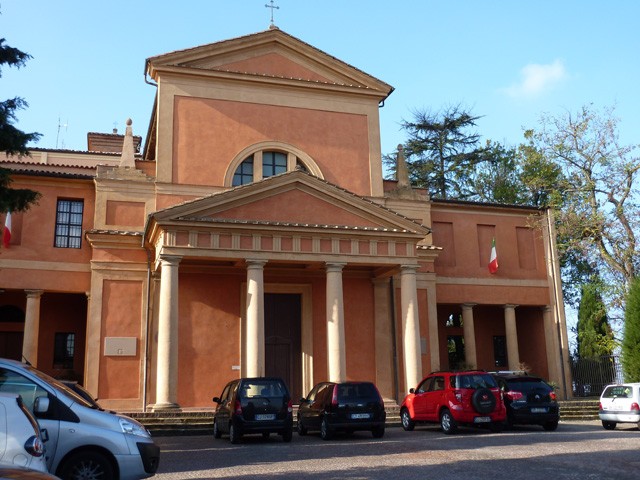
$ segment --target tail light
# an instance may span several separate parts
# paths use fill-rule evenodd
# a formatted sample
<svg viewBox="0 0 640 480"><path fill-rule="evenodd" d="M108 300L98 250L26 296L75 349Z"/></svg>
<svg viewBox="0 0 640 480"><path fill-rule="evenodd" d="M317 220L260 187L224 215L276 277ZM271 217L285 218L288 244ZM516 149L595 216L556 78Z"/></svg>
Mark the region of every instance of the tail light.
<svg viewBox="0 0 640 480"><path fill-rule="evenodd" d="M635 402L631 404L631 410L634 411L640 411L640 407L637 402L636 404Z"/></svg>
<svg viewBox="0 0 640 480"><path fill-rule="evenodd" d="M292 413L293 411L293 407L292 400L289 400L287 405L287 409L288 413Z"/></svg>
<svg viewBox="0 0 640 480"><path fill-rule="evenodd" d="M237 401L236 399L234 407L235 414L240 415L243 413L241 403L238 399Z"/></svg>
<svg viewBox="0 0 640 480"><path fill-rule="evenodd" d="M599 404L599 410L603 410L603 407L601 401Z"/></svg>
<svg viewBox="0 0 640 480"><path fill-rule="evenodd" d="M557 397L556 393L553 391L552 390L549 394L550 400L552 401L556 401Z"/></svg>
<svg viewBox="0 0 640 480"><path fill-rule="evenodd" d="M332 395L332 402L331 402L333 407L337 407L338 405L338 385L334 385L334 387Z"/></svg>
<svg viewBox="0 0 640 480"><path fill-rule="evenodd" d="M36 436L32 436L25 442L24 447L26 451L30 454L35 457L39 457L43 455L44 451L44 446L40 438Z"/></svg>
<svg viewBox="0 0 640 480"><path fill-rule="evenodd" d="M523 398L523 394L522 392L514 391L508 391L504 393L504 396L508 399L512 401L516 401L516 402L522 399Z"/></svg>
<svg viewBox="0 0 640 480"><path fill-rule="evenodd" d="M459 390L455 390L454 392L456 400L460 403L462 403L462 398L463 396L461 391Z"/></svg>

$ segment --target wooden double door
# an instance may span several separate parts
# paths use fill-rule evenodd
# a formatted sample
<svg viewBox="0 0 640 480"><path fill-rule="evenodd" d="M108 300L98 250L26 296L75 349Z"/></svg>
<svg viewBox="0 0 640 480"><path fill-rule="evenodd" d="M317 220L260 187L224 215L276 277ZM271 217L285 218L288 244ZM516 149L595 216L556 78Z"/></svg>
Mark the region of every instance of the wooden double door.
<svg viewBox="0 0 640 480"><path fill-rule="evenodd" d="M289 387L293 403L297 403L302 395L302 366L301 333L302 298L300 294L278 293L266 293L264 299L265 343L265 376L274 376L282 378Z"/></svg>

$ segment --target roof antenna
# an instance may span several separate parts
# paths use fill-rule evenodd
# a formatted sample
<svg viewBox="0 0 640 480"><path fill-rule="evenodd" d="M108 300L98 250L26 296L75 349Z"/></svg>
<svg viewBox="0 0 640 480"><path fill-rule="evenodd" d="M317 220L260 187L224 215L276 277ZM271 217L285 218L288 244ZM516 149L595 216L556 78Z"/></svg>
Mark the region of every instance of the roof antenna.
<svg viewBox="0 0 640 480"><path fill-rule="evenodd" d="M271 13L270 24L269 29L275 29L277 28L274 23L273 12L274 14L274 9L279 9L280 7L274 5L274 0L270 0L270 5L266 4L265 5L266 8L270 8L271 9Z"/></svg>
<svg viewBox="0 0 640 480"><path fill-rule="evenodd" d="M67 123L62 124L61 121L60 116L58 119L58 124L56 142L56 149L58 149L58 143L60 135L60 132L61 128L64 128L66 133L68 125L68 120ZM63 140L61 149L62 148L64 148L64 140Z"/></svg>

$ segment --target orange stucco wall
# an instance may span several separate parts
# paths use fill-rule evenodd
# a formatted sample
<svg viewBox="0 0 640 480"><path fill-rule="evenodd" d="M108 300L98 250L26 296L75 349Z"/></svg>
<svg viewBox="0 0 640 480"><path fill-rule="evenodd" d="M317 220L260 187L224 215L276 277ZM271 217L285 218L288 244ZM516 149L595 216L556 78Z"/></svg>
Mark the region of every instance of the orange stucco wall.
<svg viewBox="0 0 640 480"><path fill-rule="evenodd" d="M328 82L328 79L276 53L267 53L267 54L256 56L249 59L223 64L217 68L230 71L253 73L261 75L268 75L300 79L305 79L313 81Z"/></svg>
<svg viewBox="0 0 640 480"><path fill-rule="evenodd" d="M103 285L100 378L98 393L99 397L114 399L133 399L139 396L141 376L141 367L140 363L142 346L140 342L142 328L141 321L143 290L142 282L136 281L104 280ZM105 337L135 337L137 341L136 356L108 356L104 354L104 341Z"/></svg>
<svg viewBox="0 0 640 480"><path fill-rule="evenodd" d="M179 280L179 373L178 402L182 405L212 407L211 397L220 394L224 385L230 380L239 377L240 371L232 368L240 365L240 332L241 304L240 290L241 282L247 278L239 273L235 275L220 275L192 273L181 273Z"/></svg>
<svg viewBox="0 0 640 480"><path fill-rule="evenodd" d="M173 182L184 184L222 186L226 171L237 154L247 147L260 142L277 140L293 145L312 157L321 169L326 180L337 184L359 195L371 195L371 186L369 180L369 136L366 116L308 109L184 97L176 97L175 101L173 169Z"/></svg>
<svg viewBox="0 0 640 480"><path fill-rule="evenodd" d="M351 213L305 192L298 190L292 190L285 192L279 192L275 197L262 198L258 201L215 213L215 218L247 219L283 222L335 225L366 226L370 227L377 226L372 221Z"/></svg>

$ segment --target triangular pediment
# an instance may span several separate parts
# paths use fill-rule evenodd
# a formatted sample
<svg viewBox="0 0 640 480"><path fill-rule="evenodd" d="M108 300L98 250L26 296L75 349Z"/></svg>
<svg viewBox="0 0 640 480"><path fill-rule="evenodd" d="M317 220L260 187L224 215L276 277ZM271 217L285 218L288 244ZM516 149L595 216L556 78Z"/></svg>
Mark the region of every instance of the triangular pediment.
<svg viewBox="0 0 640 480"><path fill-rule="evenodd" d="M148 72L151 77L156 79L157 72L167 68L174 72L182 70L183 73L208 72L212 74L232 74L253 77L300 81L347 87L356 87L360 90L380 94L383 98L389 95L393 89L390 85L276 28L255 34L152 57L147 60Z"/></svg>
<svg viewBox="0 0 640 480"><path fill-rule="evenodd" d="M218 193L159 211L152 215L152 220L159 224L195 224L200 223L204 226L215 224L236 224L303 229L330 229L334 231L391 232L414 235L422 237L430 233L428 228L402 215L302 171L293 171L224 192Z"/></svg>

